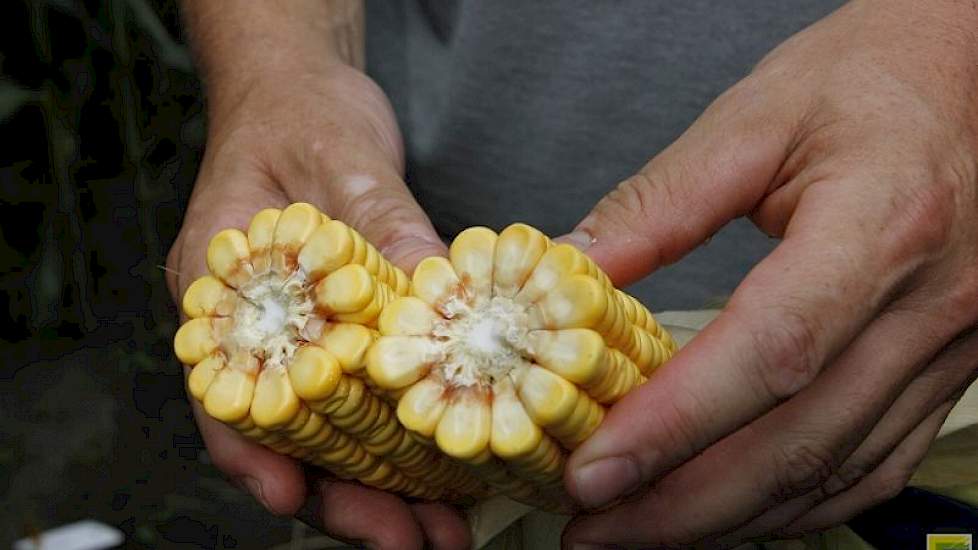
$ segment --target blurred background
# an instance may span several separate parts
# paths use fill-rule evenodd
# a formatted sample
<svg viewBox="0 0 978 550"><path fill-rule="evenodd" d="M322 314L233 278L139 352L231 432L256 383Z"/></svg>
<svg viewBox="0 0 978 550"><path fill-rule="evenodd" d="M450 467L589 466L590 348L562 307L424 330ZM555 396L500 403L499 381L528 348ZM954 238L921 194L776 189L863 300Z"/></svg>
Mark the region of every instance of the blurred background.
<svg viewBox="0 0 978 550"><path fill-rule="evenodd" d="M3 318L0 389L0 548L9 548L12 540L78 519L93 518L120 528L133 548L269 548L309 534L288 519L272 518L226 482L209 463L184 396L181 370L170 349L177 315L164 284L165 255L178 230L200 157L205 133L201 87L193 69L173 0L5 0L0 8L0 114L2 145L0 156L0 314Z"/></svg>

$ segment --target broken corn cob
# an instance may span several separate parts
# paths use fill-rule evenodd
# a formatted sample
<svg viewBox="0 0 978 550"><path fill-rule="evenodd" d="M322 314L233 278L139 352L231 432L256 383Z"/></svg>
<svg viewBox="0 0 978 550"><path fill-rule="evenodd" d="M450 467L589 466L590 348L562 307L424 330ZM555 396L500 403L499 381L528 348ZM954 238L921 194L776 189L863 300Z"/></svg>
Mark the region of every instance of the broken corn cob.
<svg viewBox="0 0 978 550"><path fill-rule="evenodd" d="M232 229L220 232L210 242L207 258L211 274L192 283L182 303L188 320L174 338L177 357L192 367L187 386L209 414L273 449L327 468L342 477L410 496L456 500L502 492L514 498L553 511L568 511L571 502L560 486L566 455L595 431L609 406L642 382L676 350L674 341L637 300L618 290L587 256L567 244L556 244L532 227L516 223L498 234L481 226L461 232L451 245L449 258L431 257L420 262L411 278L387 261L354 230L302 203L257 213L246 233Z"/></svg>
<svg viewBox="0 0 978 550"><path fill-rule="evenodd" d="M585 255L568 244L555 244L538 230L523 224L513 224L498 234L482 226L465 230L451 243L449 258L433 257L421 261L413 275L411 293L386 304L378 321L380 336L367 352L367 374L380 387L400 393L396 414L401 423L415 434L434 441L441 451L467 464L482 480L517 499L559 510L567 499L560 487L566 454L588 438L602 422L606 408L645 380L651 372L671 356L677 346L647 310L633 298L614 288L605 274Z"/></svg>
<svg viewBox="0 0 978 550"><path fill-rule="evenodd" d="M455 462L410 435L398 422L388 396L372 389L364 374L366 351L377 336L375 327L382 308L398 296L406 295L410 285L407 275L380 256L356 231L324 215L311 205L298 203L282 210L266 209L256 214L246 232L231 228L214 235L206 253L210 274L193 282L184 294L183 309L189 320L177 331L174 344L177 357L192 368L188 380L189 391L211 416L238 429L243 434L279 452L325 467L340 477L356 479L368 485L408 495L432 499L451 499L484 493L483 483Z"/></svg>

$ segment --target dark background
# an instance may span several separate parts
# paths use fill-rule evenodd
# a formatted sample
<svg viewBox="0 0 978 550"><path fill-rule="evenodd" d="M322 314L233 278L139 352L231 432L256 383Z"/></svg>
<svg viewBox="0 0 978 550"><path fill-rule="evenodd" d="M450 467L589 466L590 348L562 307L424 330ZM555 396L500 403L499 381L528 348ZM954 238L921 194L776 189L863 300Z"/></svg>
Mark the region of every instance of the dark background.
<svg viewBox="0 0 978 550"><path fill-rule="evenodd" d="M205 131L201 88L181 32L175 2L159 0L4 0L0 6L0 265L3 362L0 375L0 549L18 538L79 519L93 518L119 527L127 536L127 547L266 548L304 534L291 520L271 517L233 487L210 465L184 396L182 372L170 349L177 315L165 286L162 265L179 228L202 151Z"/></svg>

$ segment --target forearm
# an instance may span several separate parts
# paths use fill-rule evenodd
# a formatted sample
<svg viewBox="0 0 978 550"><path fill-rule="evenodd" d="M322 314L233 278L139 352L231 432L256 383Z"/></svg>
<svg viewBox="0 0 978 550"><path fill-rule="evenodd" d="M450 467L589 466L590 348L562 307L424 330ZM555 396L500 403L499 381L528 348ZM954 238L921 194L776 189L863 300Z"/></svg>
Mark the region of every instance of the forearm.
<svg viewBox="0 0 978 550"><path fill-rule="evenodd" d="M256 2L242 2L235 0L181 0L181 6L202 75L207 86L212 109L215 104L234 103L239 94L266 80L293 80L307 73L321 73L336 64L345 64L362 69L364 60L364 36L363 5L361 0L263 0Z"/></svg>

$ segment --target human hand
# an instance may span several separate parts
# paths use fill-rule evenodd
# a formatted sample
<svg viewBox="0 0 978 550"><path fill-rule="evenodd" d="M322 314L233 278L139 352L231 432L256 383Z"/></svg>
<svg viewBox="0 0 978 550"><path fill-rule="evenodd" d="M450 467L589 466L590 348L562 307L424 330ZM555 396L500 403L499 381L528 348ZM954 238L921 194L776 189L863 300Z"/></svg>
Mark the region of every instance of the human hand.
<svg viewBox="0 0 978 550"><path fill-rule="evenodd" d="M308 73L289 79L287 84L267 81L250 87L231 104L212 104L207 149L183 226L168 258L168 285L177 304L190 283L207 272L205 260L208 241L215 232L228 227L246 228L252 216L261 208L280 207L299 201L309 202L356 228L395 264L410 273L417 261L425 256L445 253L445 248L402 180L402 146L392 111L380 89L362 73L344 65L332 65L327 73ZM437 548L464 548L470 545L469 529L463 519L448 506L431 503L409 504L395 495L350 482L328 481L309 488L319 500L323 530L339 538L359 541L378 548L421 548L425 541ZM248 490L273 514L295 514L307 497L307 482L300 464L241 436L238 432L209 417L195 400L191 399L196 419L214 464L239 485Z"/></svg>
<svg viewBox="0 0 978 550"><path fill-rule="evenodd" d="M565 530L564 543L727 546L757 538L790 536L835 525L902 490L954 403L978 373L978 142L978 3L946 0L930 2L864 0L851 3L778 47L746 78L716 100L680 139L601 201L581 223L571 242L593 243L586 251L621 285L680 258L732 219L747 214L764 232L784 240L746 277L720 315L645 385L614 406L599 431L572 454L564 479L570 492L589 507L613 506L578 518Z"/></svg>

